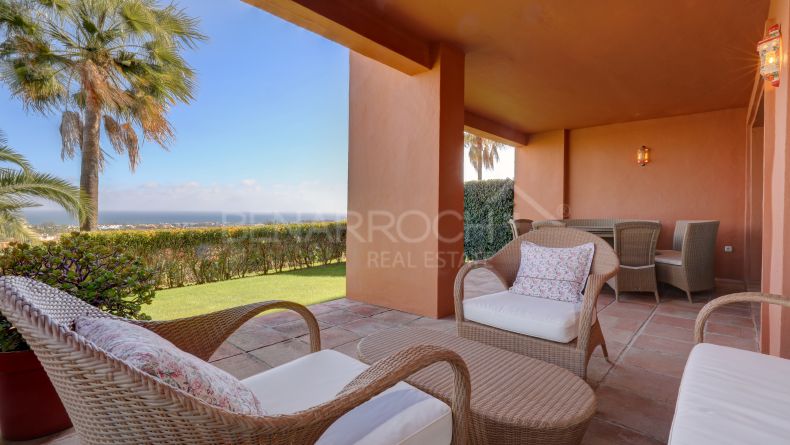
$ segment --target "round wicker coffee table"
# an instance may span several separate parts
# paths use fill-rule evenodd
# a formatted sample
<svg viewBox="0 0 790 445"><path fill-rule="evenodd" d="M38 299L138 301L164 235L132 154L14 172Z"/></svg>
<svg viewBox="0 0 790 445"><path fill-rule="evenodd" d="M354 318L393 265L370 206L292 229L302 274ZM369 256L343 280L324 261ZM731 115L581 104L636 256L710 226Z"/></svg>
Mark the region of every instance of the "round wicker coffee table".
<svg viewBox="0 0 790 445"><path fill-rule="evenodd" d="M358 346L359 359L370 364L408 346L427 344L449 348L461 356L469 367L472 389L471 400L472 418L471 439L474 444L579 444L596 409L595 394L588 384L568 371L545 362L462 338L449 333L422 328L406 327L378 332L362 340ZM448 364L438 363L415 374L407 379L408 383L448 403L453 384L452 372Z"/></svg>

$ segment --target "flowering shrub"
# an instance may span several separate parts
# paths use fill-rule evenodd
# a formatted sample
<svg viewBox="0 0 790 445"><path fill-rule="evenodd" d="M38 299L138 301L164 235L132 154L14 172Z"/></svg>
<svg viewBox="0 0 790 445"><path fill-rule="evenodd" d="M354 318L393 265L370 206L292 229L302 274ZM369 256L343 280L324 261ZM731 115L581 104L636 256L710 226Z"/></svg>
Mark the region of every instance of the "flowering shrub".
<svg viewBox="0 0 790 445"><path fill-rule="evenodd" d="M40 245L32 245L24 243L13 243L0 252L0 274L22 276L34 279L66 292L106 312L122 317L136 319L150 319L142 310L144 305L152 303L155 293L155 281L153 272L139 259L116 246L86 234L75 233L56 242L47 242ZM0 349L5 350L25 349L19 337L4 318L0 318Z"/></svg>

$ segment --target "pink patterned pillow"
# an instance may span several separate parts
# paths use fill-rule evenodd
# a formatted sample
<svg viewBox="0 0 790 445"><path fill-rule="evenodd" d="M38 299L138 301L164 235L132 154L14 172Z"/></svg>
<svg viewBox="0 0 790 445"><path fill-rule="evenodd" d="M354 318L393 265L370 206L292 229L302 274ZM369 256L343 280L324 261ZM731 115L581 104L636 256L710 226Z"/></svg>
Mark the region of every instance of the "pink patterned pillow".
<svg viewBox="0 0 790 445"><path fill-rule="evenodd" d="M255 395L236 378L224 371L194 356L179 349L170 342L151 331L142 327L119 320L104 318L79 317L75 323L75 331L108 353L130 365L202 400L207 403L236 413L250 415L266 415Z"/></svg>
<svg viewBox="0 0 790 445"><path fill-rule="evenodd" d="M528 242L523 242L521 246L520 266L514 283L510 290L515 293L530 296L575 303L582 301L582 292L591 267L595 247L594 242L568 248L554 248L541 246Z"/></svg>

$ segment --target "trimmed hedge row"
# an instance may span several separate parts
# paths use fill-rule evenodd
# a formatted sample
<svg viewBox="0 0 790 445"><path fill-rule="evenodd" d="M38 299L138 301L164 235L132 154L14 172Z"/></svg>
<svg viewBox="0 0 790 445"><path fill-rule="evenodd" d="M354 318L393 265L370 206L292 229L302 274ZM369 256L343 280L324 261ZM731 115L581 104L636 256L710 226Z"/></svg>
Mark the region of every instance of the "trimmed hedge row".
<svg viewBox="0 0 790 445"><path fill-rule="evenodd" d="M473 181L464 182L464 248L466 257L474 260L490 257L512 239L512 233L508 223L513 214L514 193L513 180L509 179L497 180Z"/></svg>
<svg viewBox="0 0 790 445"><path fill-rule="evenodd" d="M121 250L138 258L155 272L157 289L219 281L255 274L263 274L286 269L301 268L343 260L346 247L346 222L329 223L304 223L216 228L147 230L92 232L88 236L98 238L110 245L118 246Z"/></svg>

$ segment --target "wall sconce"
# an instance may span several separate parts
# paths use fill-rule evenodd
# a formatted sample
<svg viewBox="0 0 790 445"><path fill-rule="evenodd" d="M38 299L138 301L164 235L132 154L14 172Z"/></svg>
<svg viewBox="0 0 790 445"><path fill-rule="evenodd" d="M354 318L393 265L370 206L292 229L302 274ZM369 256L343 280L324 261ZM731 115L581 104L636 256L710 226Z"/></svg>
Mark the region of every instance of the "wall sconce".
<svg viewBox="0 0 790 445"><path fill-rule="evenodd" d="M650 161L649 152L649 148L645 146L643 146L638 149L637 154L637 163L638 165L643 167L647 165Z"/></svg>
<svg viewBox="0 0 790 445"><path fill-rule="evenodd" d="M775 24L768 29L768 36L758 43L757 49L760 59L760 73L766 81L775 87L778 87L780 82L780 74L782 54L780 24Z"/></svg>

